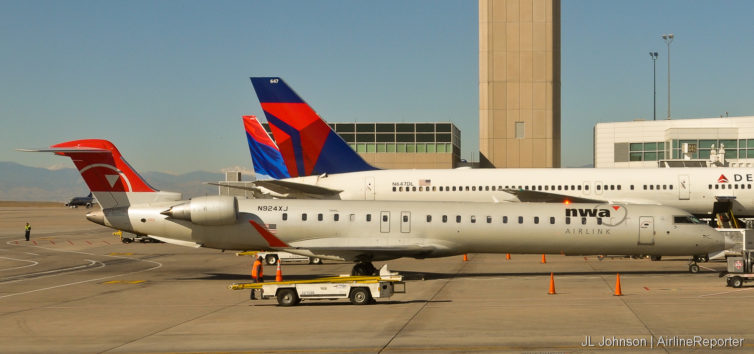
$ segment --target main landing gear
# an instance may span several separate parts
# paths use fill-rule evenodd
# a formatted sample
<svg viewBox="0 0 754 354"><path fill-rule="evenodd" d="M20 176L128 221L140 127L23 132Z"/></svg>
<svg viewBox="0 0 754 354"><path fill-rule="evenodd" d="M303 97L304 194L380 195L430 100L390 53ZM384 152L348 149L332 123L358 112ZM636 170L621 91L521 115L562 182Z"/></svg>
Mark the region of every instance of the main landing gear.
<svg viewBox="0 0 754 354"><path fill-rule="evenodd" d="M352 269L351 275L356 276L369 276L378 275L379 272L374 266L371 262L357 262Z"/></svg>
<svg viewBox="0 0 754 354"><path fill-rule="evenodd" d="M707 255L694 255L692 259L689 264L689 272L692 273L697 273L701 270L697 262L705 262L709 261L709 256Z"/></svg>

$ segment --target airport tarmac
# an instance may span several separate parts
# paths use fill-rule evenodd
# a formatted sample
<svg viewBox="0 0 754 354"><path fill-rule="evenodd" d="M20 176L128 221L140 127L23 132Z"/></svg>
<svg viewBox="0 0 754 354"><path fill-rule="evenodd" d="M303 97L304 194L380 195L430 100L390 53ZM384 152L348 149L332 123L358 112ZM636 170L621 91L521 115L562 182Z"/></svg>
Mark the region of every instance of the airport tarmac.
<svg viewBox="0 0 754 354"><path fill-rule="evenodd" d="M0 205L0 351L11 353L38 352L116 353L149 352L369 352L575 352L595 350L661 352L709 351L709 344L723 346L715 352L754 352L754 287L727 288L716 272L725 268L724 263L702 263L702 274L688 274L686 260L678 258L660 261L548 255L544 265L540 255L513 255L510 261L503 255L471 254L465 263L461 256L426 260L400 259L388 262L391 269L407 276L407 292L368 306L356 306L344 301L305 301L294 307L278 307L275 300L248 301L249 292L228 290L230 283L248 281L251 259L234 253L161 244L122 244L110 229L86 221L84 208ZM323 265L283 264L284 279L297 279L348 273L353 265L328 261ZM613 296L617 272L621 272L622 296ZM24 241L23 230L25 222L32 222L31 242ZM554 275L556 295L548 295L551 271ZM266 266L266 279L274 279L275 267Z"/></svg>

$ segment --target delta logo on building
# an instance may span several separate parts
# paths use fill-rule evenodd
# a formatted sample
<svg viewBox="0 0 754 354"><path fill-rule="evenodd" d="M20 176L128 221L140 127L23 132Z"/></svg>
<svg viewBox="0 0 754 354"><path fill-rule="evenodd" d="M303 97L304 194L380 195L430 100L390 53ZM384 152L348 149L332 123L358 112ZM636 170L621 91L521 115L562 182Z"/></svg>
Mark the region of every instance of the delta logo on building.
<svg viewBox="0 0 754 354"><path fill-rule="evenodd" d="M717 182L720 183L727 183L729 182L727 178L724 174L721 174L720 177L719 177Z"/></svg>

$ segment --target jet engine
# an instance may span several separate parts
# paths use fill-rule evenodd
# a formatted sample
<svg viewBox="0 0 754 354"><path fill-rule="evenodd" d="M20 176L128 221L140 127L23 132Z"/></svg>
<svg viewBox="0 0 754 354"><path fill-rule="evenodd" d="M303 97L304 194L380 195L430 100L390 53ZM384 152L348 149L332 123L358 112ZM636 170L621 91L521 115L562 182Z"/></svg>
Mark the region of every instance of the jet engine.
<svg viewBox="0 0 754 354"><path fill-rule="evenodd" d="M233 224L236 222L238 213L238 203L236 197L224 196L204 196L191 199L189 202L173 206L169 209L160 213L175 219L191 221L193 223L201 225L213 226Z"/></svg>

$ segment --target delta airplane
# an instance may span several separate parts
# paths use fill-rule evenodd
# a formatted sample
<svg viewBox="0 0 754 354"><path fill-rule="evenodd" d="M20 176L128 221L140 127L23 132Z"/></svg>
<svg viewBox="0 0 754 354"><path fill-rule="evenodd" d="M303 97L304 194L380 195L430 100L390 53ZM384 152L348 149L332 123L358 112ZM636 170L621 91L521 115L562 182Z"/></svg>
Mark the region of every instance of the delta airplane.
<svg viewBox="0 0 754 354"><path fill-rule="evenodd" d="M369 274L375 271L371 261L409 257L420 258L441 257L466 253L534 253L656 255L703 255L725 249L724 236L686 212L675 208L653 205L627 205L612 203L496 203L261 199L239 199L229 196L205 196L182 201L180 194L160 191L151 186L131 168L114 145L107 140L77 140L54 145L49 148L20 151L50 152L71 158L102 209L88 213L86 218L98 224L180 245L228 250L265 249L305 254L315 252L357 262L353 274Z"/></svg>
<svg viewBox="0 0 754 354"><path fill-rule="evenodd" d="M279 77L252 77L251 81L270 125L290 178L257 181L252 189L261 197L360 200L395 200L503 202L561 202L567 200L573 202L653 204L670 206L685 210L699 217L711 217L714 211L732 211L737 218L754 217L754 168L656 168L652 169L600 168L432 169L394 170L380 170L368 164L333 131L324 120Z"/></svg>

